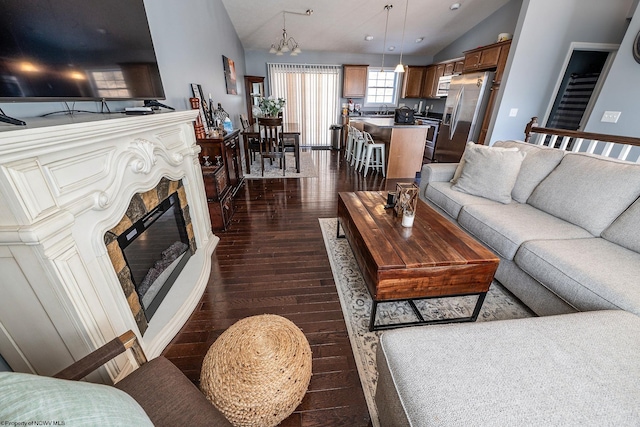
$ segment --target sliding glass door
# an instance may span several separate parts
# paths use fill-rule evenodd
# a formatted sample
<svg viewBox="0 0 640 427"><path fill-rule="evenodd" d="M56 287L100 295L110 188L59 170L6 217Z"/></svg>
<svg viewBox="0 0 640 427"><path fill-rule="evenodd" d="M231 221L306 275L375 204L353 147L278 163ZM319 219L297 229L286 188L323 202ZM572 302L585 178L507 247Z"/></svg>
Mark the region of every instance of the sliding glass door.
<svg viewBox="0 0 640 427"><path fill-rule="evenodd" d="M338 110L338 102L341 66L335 65L279 64L268 64L268 71L270 92L272 96L285 98L286 102L283 117L284 122L291 122L296 123L300 126L301 134L301 145L318 148L330 146L330 126L335 122Z"/></svg>

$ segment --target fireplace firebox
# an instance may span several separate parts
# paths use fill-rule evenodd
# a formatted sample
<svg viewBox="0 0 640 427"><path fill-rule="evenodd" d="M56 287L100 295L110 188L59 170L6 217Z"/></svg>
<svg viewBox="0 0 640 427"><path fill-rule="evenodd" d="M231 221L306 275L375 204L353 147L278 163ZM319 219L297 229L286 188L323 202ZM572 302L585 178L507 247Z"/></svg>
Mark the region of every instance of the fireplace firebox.
<svg viewBox="0 0 640 427"><path fill-rule="evenodd" d="M125 215L119 224L105 234L105 242L113 265L139 329L143 335L152 317L191 256L196 252L196 247L188 204L182 181L172 181L164 177L156 187L144 193L137 193L132 199Z"/></svg>
<svg viewBox="0 0 640 427"><path fill-rule="evenodd" d="M189 248L189 240L177 193L174 193L166 199L118 237L118 242L130 271L133 283L147 321L149 321L191 255Z"/></svg>

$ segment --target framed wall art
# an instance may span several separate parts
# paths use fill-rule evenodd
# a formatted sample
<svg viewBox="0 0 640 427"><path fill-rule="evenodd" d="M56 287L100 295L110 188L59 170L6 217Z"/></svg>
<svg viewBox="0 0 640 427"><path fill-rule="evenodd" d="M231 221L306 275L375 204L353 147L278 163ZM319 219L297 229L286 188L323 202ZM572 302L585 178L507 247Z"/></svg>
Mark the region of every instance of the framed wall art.
<svg viewBox="0 0 640 427"><path fill-rule="evenodd" d="M191 83L191 87L192 91L194 97L199 99L199 103L200 115L202 123L208 133L212 129L213 125L211 118L211 115L209 111L209 107L204 97L202 89L200 84Z"/></svg>
<svg viewBox="0 0 640 427"><path fill-rule="evenodd" d="M236 95L237 93L236 72L235 65L234 61L230 59L223 55L223 63L225 79L227 94L231 94Z"/></svg>

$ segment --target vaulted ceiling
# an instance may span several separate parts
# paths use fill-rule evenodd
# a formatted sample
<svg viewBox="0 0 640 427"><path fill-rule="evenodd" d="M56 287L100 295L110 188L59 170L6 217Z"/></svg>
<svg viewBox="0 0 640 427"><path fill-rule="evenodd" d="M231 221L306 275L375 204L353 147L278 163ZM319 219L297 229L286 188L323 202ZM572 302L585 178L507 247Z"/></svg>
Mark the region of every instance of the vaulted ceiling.
<svg viewBox="0 0 640 427"><path fill-rule="evenodd" d="M320 1L282 0L257 1L252 0L222 0L245 50L268 50L272 44L282 37L283 21L283 11L292 12L297 14L286 14L286 29L289 36L293 36L304 51L321 51L355 53L382 53L386 18L385 5L392 4L389 14L386 47L394 46L396 55L400 53L403 37L403 24L407 10L403 53L410 55L434 55L506 4L510 0L459 0L460 7L456 10L449 9L454 0L324 0ZM364 41L367 35L373 36L372 41ZM304 14L308 10L314 10L311 15ZM418 38L424 39L416 44Z"/></svg>

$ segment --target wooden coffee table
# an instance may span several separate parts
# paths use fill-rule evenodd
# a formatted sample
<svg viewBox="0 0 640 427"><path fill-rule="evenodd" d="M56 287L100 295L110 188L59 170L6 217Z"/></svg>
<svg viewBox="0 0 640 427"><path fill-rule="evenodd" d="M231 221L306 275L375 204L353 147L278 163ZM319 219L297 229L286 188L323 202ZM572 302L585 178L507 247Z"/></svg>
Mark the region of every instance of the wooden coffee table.
<svg viewBox="0 0 640 427"><path fill-rule="evenodd" d="M386 192L340 192L338 198L338 237L347 237L373 301L369 330L376 330L421 324L468 322L476 320L499 263L499 258L452 222L419 199L413 227L405 228L401 226L401 218L395 216L392 209L385 209ZM415 305L414 300L432 298L455 297L465 295L479 295L471 317L425 320ZM378 302L407 300L419 321L384 325L374 325ZM344 230L344 235L340 235L340 229Z"/></svg>

